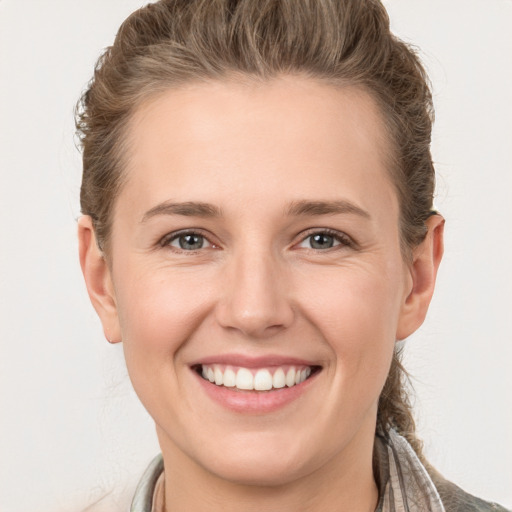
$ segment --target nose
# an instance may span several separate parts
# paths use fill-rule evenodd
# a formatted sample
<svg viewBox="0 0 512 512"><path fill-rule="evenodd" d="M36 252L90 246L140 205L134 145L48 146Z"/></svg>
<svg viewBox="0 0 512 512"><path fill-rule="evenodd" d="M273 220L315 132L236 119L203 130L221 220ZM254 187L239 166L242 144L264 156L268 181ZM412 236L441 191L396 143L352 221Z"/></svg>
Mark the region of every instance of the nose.
<svg viewBox="0 0 512 512"><path fill-rule="evenodd" d="M222 297L218 302L216 308L216 320L224 329L235 330L252 339L263 339L268 338L280 332L290 326L294 317L294 312L289 295L290 289L285 268L274 256L263 252L240 255L233 257L231 263L224 268L222 283L223 288Z"/></svg>

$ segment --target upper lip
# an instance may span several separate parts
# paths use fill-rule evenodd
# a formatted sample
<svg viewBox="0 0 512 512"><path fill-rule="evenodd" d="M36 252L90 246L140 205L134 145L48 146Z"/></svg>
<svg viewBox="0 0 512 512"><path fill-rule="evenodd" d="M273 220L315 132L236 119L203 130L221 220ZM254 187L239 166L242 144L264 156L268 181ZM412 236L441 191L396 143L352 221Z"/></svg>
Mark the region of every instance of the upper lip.
<svg viewBox="0 0 512 512"><path fill-rule="evenodd" d="M280 355L249 356L241 354L224 354L205 357L191 363L190 366L219 364L224 365L237 366L247 368L259 368L288 365L293 366L320 366L318 362L292 357Z"/></svg>

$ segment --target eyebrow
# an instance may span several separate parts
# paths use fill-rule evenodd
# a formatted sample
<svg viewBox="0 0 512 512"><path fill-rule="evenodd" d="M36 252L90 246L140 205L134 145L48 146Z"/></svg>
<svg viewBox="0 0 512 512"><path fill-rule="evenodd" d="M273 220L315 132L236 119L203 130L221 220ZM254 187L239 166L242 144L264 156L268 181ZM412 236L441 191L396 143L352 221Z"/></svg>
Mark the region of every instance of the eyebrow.
<svg viewBox="0 0 512 512"><path fill-rule="evenodd" d="M223 214L220 209L212 204L200 202L182 202L178 203L167 201L157 205L146 212L142 218L141 223L145 222L151 218L160 215L179 215L184 216L210 218L219 217Z"/></svg>
<svg viewBox="0 0 512 512"><path fill-rule="evenodd" d="M288 208L287 215L292 216L315 216L341 214L354 214L370 221L371 217L370 214L358 206L346 200L324 201L315 201L301 200L292 202Z"/></svg>
<svg viewBox="0 0 512 512"><path fill-rule="evenodd" d="M354 214L366 219L372 219L369 213L356 205L346 200L324 201L319 201L299 200L291 203L286 210L286 216L313 216L343 214ZM208 203L200 202L178 202L167 201L157 205L146 212L142 217L141 224L147 221L151 218L160 215L176 215L192 217L215 218L222 216L222 210L216 206Z"/></svg>

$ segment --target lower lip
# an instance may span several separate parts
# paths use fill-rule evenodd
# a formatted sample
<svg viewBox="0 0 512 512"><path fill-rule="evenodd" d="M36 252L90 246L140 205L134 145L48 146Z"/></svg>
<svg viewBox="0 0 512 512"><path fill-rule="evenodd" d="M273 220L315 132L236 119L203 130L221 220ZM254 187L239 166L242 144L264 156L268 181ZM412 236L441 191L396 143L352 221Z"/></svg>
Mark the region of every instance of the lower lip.
<svg viewBox="0 0 512 512"><path fill-rule="evenodd" d="M210 398L225 408L237 413L254 414L262 414L274 412L292 403L304 394L316 378L320 372L315 373L302 383L290 387L286 387L269 391L243 391L223 386L218 386L203 378L192 370L197 379L204 390Z"/></svg>

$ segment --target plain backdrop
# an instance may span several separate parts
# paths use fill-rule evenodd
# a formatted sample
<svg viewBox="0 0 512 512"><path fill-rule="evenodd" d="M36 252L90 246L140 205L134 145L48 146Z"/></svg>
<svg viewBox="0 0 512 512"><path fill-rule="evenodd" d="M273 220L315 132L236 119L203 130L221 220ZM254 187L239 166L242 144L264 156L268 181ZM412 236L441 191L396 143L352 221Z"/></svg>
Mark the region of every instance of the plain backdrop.
<svg viewBox="0 0 512 512"><path fill-rule="evenodd" d="M144 0L0 0L0 477L0 510L7 512L49 512L127 510L136 483L147 463L159 451L152 421L134 396L124 365L121 345L108 346L86 294L78 265L76 233L81 162L74 144L73 107L92 72L99 51L112 42L120 22ZM432 149L438 172L437 208L446 216L446 251L429 317L422 329L406 342L406 365L414 377L419 428L429 459L444 475L472 493L512 506L512 45L512 2L508 0L387 0L394 30L404 39L417 45L432 78L437 115Z"/></svg>

